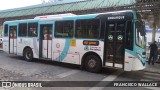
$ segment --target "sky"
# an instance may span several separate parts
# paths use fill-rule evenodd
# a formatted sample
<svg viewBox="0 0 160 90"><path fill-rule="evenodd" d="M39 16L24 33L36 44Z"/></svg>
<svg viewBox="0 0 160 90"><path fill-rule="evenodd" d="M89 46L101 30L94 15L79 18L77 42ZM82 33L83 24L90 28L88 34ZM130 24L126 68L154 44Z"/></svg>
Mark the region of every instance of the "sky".
<svg viewBox="0 0 160 90"><path fill-rule="evenodd" d="M28 6L40 4L42 3L42 0L0 0L0 10L3 10L16 8ZM66 2L80 1L85 1L83 0L62 0ZM45 0L46 2L50 0Z"/></svg>
<svg viewBox="0 0 160 90"><path fill-rule="evenodd" d="M32 5L41 4L42 1L40 0L0 0L0 10L3 10L16 8L28 6ZM49 0L45 0L47 1Z"/></svg>

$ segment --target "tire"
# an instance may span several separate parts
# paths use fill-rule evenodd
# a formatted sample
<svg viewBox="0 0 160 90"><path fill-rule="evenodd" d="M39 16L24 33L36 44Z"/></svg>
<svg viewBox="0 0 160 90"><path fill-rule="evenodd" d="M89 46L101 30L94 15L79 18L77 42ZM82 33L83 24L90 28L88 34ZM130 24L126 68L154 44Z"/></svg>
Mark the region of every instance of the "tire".
<svg viewBox="0 0 160 90"><path fill-rule="evenodd" d="M33 61L33 53L31 49L30 48L26 48L24 51L23 56L25 60L30 62Z"/></svg>
<svg viewBox="0 0 160 90"><path fill-rule="evenodd" d="M85 62L85 69L90 72L96 73L100 72L102 68L102 64L100 59L98 59L100 58L95 55L90 55L86 57Z"/></svg>

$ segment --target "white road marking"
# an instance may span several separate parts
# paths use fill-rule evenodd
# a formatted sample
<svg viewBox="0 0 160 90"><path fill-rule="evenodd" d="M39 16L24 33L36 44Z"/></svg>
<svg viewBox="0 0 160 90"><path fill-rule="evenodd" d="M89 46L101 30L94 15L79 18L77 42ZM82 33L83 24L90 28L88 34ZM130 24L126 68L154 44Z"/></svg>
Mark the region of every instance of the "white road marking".
<svg viewBox="0 0 160 90"><path fill-rule="evenodd" d="M142 79L140 81L154 81L150 79L147 79L147 78L153 78L154 76L152 76L153 74L155 75L155 73L149 73L149 72L146 72L144 73L145 76L143 76L145 79ZM151 90L160 90L160 88L159 87L142 87L147 89L151 89ZM159 75L159 74L156 74ZM150 76L151 75L151 76Z"/></svg>
<svg viewBox="0 0 160 90"><path fill-rule="evenodd" d="M119 70L115 72L110 75L102 80L100 81L113 81L120 75L124 72L123 70ZM101 90L105 87L96 87L96 86L100 86L102 83L101 82L99 83L95 86L92 88L88 89L91 90Z"/></svg>
<svg viewBox="0 0 160 90"><path fill-rule="evenodd" d="M62 78L66 77L73 74L80 72L79 70L72 70L68 72L67 72L57 75L57 77Z"/></svg>
<svg viewBox="0 0 160 90"><path fill-rule="evenodd" d="M158 87L145 87L143 88L154 90L160 90L160 88Z"/></svg>

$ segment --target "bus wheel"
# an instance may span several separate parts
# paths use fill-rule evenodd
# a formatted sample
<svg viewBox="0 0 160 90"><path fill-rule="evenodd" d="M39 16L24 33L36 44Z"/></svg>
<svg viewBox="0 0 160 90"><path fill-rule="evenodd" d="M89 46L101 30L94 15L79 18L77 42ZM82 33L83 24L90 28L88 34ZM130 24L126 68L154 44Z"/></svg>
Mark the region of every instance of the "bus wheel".
<svg viewBox="0 0 160 90"><path fill-rule="evenodd" d="M100 71L102 67L101 60L99 59L100 58L94 55L90 55L86 57L85 64L85 69L90 72L96 73L100 72Z"/></svg>
<svg viewBox="0 0 160 90"><path fill-rule="evenodd" d="M26 61L32 61L33 59L33 53L31 49L30 48L26 48L24 51L23 56Z"/></svg>

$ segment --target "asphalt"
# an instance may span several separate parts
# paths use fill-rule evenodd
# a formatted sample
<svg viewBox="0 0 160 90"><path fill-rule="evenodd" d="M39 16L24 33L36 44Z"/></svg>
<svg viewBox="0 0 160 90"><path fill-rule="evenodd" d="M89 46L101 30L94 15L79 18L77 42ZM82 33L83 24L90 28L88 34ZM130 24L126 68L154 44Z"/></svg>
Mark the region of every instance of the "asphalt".
<svg viewBox="0 0 160 90"><path fill-rule="evenodd" d="M98 73L98 74L87 72L79 69L79 67L74 65L58 63L54 62L46 61L39 61L37 60L33 62L27 62L25 61L20 57L9 55L5 53L2 51L0 51L0 80L7 80L30 81L43 81L41 80L48 81L103 81L103 80L120 81L160 81L160 63L155 63L154 65L146 63L146 67L144 70L138 71L125 72L127 71L122 72L120 75L114 75L114 72L118 71L113 69L107 68L103 69L102 73ZM91 90L89 89L98 90L160 90L160 88L158 87L153 87L149 88L141 87L132 87L134 88L126 87L112 87L98 88L84 87L86 88L80 87L74 87L70 88L64 87L66 88L60 87L56 87L58 88L15 88L11 90L15 90L61 90ZM0 90L4 90L5 89L0 88ZM114 76L115 78L116 79L112 80Z"/></svg>

